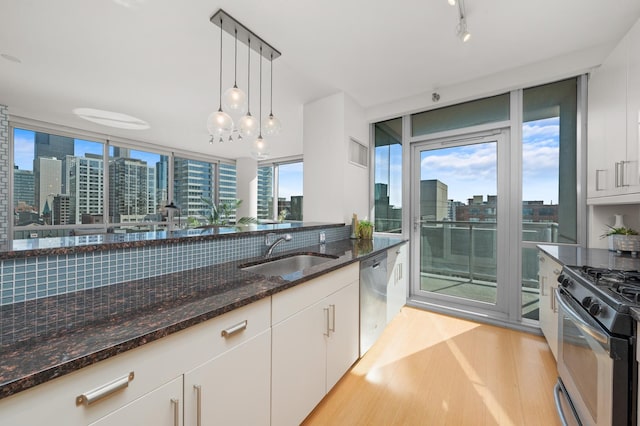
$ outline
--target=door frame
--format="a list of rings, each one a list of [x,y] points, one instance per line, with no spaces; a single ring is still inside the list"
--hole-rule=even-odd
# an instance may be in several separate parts
[[[511,270],[509,263],[519,258],[519,253],[510,253],[509,249],[511,240],[510,230],[514,219],[511,205],[514,194],[510,177],[512,172],[508,166],[511,162],[510,126],[505,123],[494,123],[491,129],[462,129],[445,134],[436,134],[412,141],[410,151],[410,220],[411,250],[411,299],[436,310],[465,312],[471,314],[505,318],[509,316],[509,301],[512,290],[509,285]],[[421,152],[429,150],[486,143],[496,141],[497,153],[496,163],[497,169],[497,194],[499,194],[496,207],[498,216],[497,229],[496,255],[497,259],[496,272],[497,291],[495,304],[427,292],[420,289],[420,263],[419,213],[420,205],[419,201],[420,163]]]

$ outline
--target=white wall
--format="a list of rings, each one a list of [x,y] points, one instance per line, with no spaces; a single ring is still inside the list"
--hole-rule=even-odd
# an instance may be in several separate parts
[[[242,200],[242,204],[237,208],[236,216],[238,219],[244,217],[257,217],[257,160],[247,157],[237,158],[236,167],[237,191],[236,198]]]
[[[304,105],[303,146],[304,168],[304,208],[303,215],[305,222],[323,222],[350,223],[352,214],[356,213],[361,217],[367,213],[369,189],[369,170],[354,165],[348,162],[348,143],[352,137],[368,146],[368,128],[363,109],[344,93],[338,93]]]

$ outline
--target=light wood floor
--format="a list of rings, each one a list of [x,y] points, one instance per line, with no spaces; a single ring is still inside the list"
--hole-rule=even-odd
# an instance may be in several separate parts
[[[304,425],[551,425],[559,425],[553,398],[553,388],[557,375],[554,358],[543,338],[529,334],[405,307],[386,329],[381,338],[353,367],[305,420]]]

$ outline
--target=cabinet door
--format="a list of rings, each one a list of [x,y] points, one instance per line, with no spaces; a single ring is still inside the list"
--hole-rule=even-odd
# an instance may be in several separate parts
[[[540,288],[539,309],[539,321],[541,329],[555,358],[557,359],[558,341],[558,316],[555,295],[558,285],[557,279],[561,270],[561,265],[544,253],[539,252],[539,284]]]
[[[260,334],[185,374],[185,425],[196,425],[199,413],[202,425],[268,425],[270,421],[270,400],[271,334],[269,329]]]
[[[628,187],[628,191],[634,193],[640,192],[640,135],[639,131],[640,121],[640,21],[633,26],[627,36],[627,52],[628,56],[627,81],[627,156],[625,164],[625,183]]]
[[[388,263],[389,279],[387,290],[387,324],[399,313],[401,308],[406,304],[407,294],[407,281],[406,277],[407,269],[406,245],[403,245],[388,251],[394,253],[393,264]]]
[[[300,424],[324,396],[326,391],[326,346],[324,338],[328,328],[325,298],[272,327],[272,425],[283,426]]]
[[[589,139],[588,148],[590,177],[589,181],[590,197],[621,195],[626,191],[624,173],[627,166],[626,162],[627,80],[627,39],[625,38],[614,50],[599,69],[594,72],[590,85],[589,120]]]
[[[176,426],[182,425],[182,406],[183,382],[182,376],[137,399],[91,424],[91,426],[120,426],[133,425]]]
[[[326,392],[330,390],[358,358],[359,350],[359,282],[354,282],[339,291],[329,296],[324,303],[328,308],[328,312],[330,316],[330,335],[325,337],[327,344],[326,379]]]

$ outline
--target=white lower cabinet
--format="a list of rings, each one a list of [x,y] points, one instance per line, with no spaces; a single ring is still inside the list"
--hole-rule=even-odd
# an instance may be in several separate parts
[[[260,334],[200,366],[184,374],[185,426],[230,425],[270,425],[270,378],[271,360],[270,353],[271,337],[270,328]]]
[[[547,254],[539,250],[539,324],[542,331],[554,356],[557,361],[558,343],[558,313],[555,296],[558,286],[557,279],[561,272],[562,266]]]
[[[299,425],[357,359],[359,344],[359,267],[355,264],[278,294],[272,297],[273,320],[272,333],[272,401],[271,422],[272,426]]]
[[[172,381],[128,404],[93,423],[89,426],[111,426],[134,425],[175,426],[181,426],[183,417],[182,399],[183,389],[183,378],[180,376]]]
[[[402,307],[406,305],[408,284],[407,278],[407,244],[402,245],[388,250],[387,259],[387,271],[388,275],[387,294],[387,324],[399,313]]]

